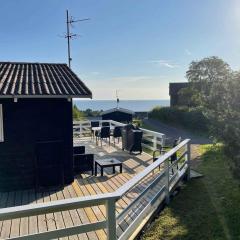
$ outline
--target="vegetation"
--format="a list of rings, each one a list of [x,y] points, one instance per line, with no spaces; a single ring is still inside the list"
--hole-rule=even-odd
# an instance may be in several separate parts
[[[190,181],[181,191],[179,195],[170,202],[169,206],[162,211],[159,217],[147,231],[142,238],[145,240],[163,240],[178,239],[185,240],[203,240],[201,239],[210,240],[240,239],[240,212],[239,205],[240,199],[239,182],[233,177],[228,165],[229,159],[224,155],[222,145],[216,145],[214,146],[206,145],[202,147],[202,160],[197,169],[203,173],[204,177]]]
[[[102,111],[103,110],[99,111],[94,111],[90,109],[86,109],[85,111],[80,111],[76,105],[74,103],[73,108],[73,119],[76,120],[86,119],[88,117],[99,117]]]
[[[177,123],[186,128],[204,131],[205,130],[209,130],[209,135],[217,142],[223,142],[225,152],[232,160],[230,163],[234,174],[240,178],[240,94],[240,72],[233,71],[228,64],[218,57],[210,57],[197,61],[193,61],[190,65],[189,69],[186,74],[186,76],[190,84],[189,88],[183,89],[180,93],[181,98],[187,99],[185,108],[157,108],[152,111],[149,116],[169,123]]]
[[[73,119],[75,120],[79,120],[87,118],[85,117],[87,116],[83,113],[85,112],[80,111],[76,105],[74,103],[73,110]]]
[[[201,105],[203,113],[210,122],[209,126],[210,126],[211,135],[218,141],[224,143],[225,151],[232,160],[231,164],[233,172],[236,176],[240,177],[240,123],[240,72],[234,72],[226,62],[216,57],[210,57],[197,62],[192,62],[187,73],[188,82],[192,83],[190,87],[193,93],[193,99],[197,105]]]
[[[134,118],[132,122],[133,124],[139,127],[142,127],[142,123],[143,124],[141,119],[135,118]]]
[[[202,109],[200,108],[176,107],[156,107],[149,113],[149,117],[160,121],[163,122],[177,126],[180,126],[198,133],[207,133],[208,131],[208,121],[204,115],[203,116]]]

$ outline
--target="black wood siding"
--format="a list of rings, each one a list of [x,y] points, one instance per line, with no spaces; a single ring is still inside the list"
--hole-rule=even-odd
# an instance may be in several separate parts
[[[102,120],[112,120],[125,123],[132,122],[132,118],[133,118],[132,114],[122,112],[118,111],[115,111],[110,113],[104,114],[102,116]]]
[[[35,186],[36,176],[36,169],[35,165],[36,155],[36,143],[44,141],[61,141],[63,144],[62,152],[64,156],[63,164],[64,166],[64,179],[65,183],[69,183],[73,181],[73,165],[72,150],[73,146],[72,137],[72,102],[70,102],[65,99],[18,99],[18,102],[14,103],[12,99],[1,99],[0,103],[3,107],[3,116],[4,142],[0,143],[0,190],[9,190],[30,188]]]

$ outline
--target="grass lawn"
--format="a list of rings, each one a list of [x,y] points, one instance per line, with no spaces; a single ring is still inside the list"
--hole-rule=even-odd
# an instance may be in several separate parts
[[[198,171],[204,174],[203,178],[191,180],[170,203],[170,205],[163,210],[158,218],[146,232],[143,236],[144,240],[171,240],[176,239],[187,240],[211,240],[240,239],[240,182],[233,178],[228,166],[228,161],[222,152],[221,146],[208,146],[202,146],[202,161],[198,167]]]

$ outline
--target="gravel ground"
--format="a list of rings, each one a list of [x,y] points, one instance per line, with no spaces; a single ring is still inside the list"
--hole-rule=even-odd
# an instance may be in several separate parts
[[[189,138],[191,139],[191,157],[192,161],[191,166],[194,169],[196,169],[201,160],[200,157],[201,153],[200,148],[199,146],[203,144],[210,144],[211,140],[208,139],[200,136],[198,136],[190,132],[180,128],[173,127],[169,125],[163,123],[156,120],[150,119],[146,119],[145,118],[144,123],[145,124],[151,128],[152,130],[163,133],[166,135],[168,144],[174,140],[172,139],[175,139],[181,136],[183,140],[184,139]]]

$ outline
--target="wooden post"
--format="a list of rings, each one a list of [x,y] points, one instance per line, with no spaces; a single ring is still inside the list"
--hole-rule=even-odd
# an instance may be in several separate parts
[[[165,190],[166,200],[166,204],[169,204],[170,199],[169,188],[169,159],[166,159],[164,163],[164,168],[165,176],[164,178],[165,182],[164,180],[165,184]]]
[[[107,225],[107,239],[110,240],[115,240],[117,239],[116,230],[116,214],[115,203],[115,199],[108,199],[106,203],[106,207]]]

